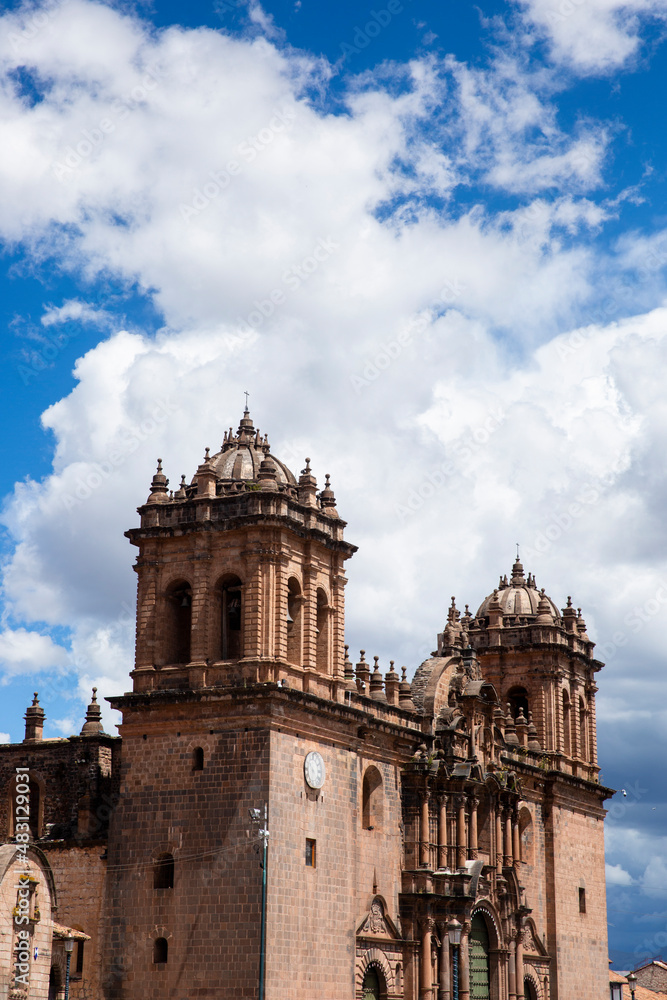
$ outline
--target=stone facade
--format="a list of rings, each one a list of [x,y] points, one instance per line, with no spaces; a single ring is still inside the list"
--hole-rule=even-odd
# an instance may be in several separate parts
[[[85,934],[84,971],[69,995],[98,1000],[255,1000],[262,975],[265,1000],[436,1000],[508,1000],[604,1000],[609,994],[603,852],[604,801],[612,793],[598,782],[594,678],[600,667],[580,614],[569,604],[560,612],[518,562],[474,615],[451,606],[434,654],[419,667],[412,682],[361,657],[354,667],[344,645],[344,564],[353,554],[328,481],[320,492],[308,463],[298,479],[275,457],[245,411],[237,433],[226,434],[220,453],[206,455],[192,480],[171,493],[160,463],[130,540],[138,549],[137,643],[132,692],[108,699],[122,714],[119,740],[101,733],[93,701],[81,737],[42,741],[38,701],[27,711],[27,743],[0,749],[6,789],[16,765],[30,765],[39,817],[31,842],[52,889],[53,942],[75,930]],[[11,799],[4,795],[3,838],[11,843]],[[113,809],[109,829],[99,818],[105,795]],[[52,996],[61,987],[52,973]]]

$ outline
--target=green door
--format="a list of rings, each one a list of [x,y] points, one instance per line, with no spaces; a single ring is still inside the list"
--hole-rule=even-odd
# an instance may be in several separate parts
[[[475,915],[472,920],[469,942],[470,988],[470,1000],[490,1000],[489,956],[489,940],[485,922],[481,916]]]
[[[366,972],[363,982],[362,993],[363,1000],[380,1000],[380,986],[377,973],[374,970],[370,969]]]

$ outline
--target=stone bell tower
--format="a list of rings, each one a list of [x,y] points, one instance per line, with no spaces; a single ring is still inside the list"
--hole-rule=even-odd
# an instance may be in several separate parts
[[[298,481],[290,470],[271,454],[267,437],[255,429],[247,408],[235,434],[229,428],[220,451],[211,457],[208,450],[189,485],[184,475],[177,490],[171,493],[159,459],[147,502],[140,508],[141,526],[126,533],[139,550],[136,566],[138,581],[136,663],[133,675],[135,693],[157,689],[193,689],[231,683],[274,681],[332,698],[343,674],[344,596],[344,562],[356,549],[343,539],[345,523],[339,517],[328,477],[320,493],[308,459]]]

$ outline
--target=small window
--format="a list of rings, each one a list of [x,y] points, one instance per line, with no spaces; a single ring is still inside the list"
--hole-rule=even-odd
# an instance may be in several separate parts
[[[586,913],[586,894],[584,888],[579,888],[578,893],[579,891],[579,913]]]
[[[172,889],[174,884],[174,859],[172,854],[162,854],[156,859],[153,870],[154,880],[154,889]]]
[[[74,977],[81,978],[83,972],[84,950],[85,941],[80,940],[77,941],[75,946],[74,967]]]
[[[154,943],[153,956],[153,963],[157,965],[160,964],[166,964],[168,960],[168,941],[164,938],[157,938]]]
[[[374,766],[369,766],[365,772],[362,785],[362,822],[363,828],[368,830],[381,829],[383,816],[383,796],[382,777],[378,769]]]
[[[316,840],[312,839],[306,839],[306,849],[305,860],[306,866],[314,868],[316,867]]]
[[[193,751],[193,760],[192,771],[199,771],[203,770],[204,766],[204,750],[200,747],[196,747]]]

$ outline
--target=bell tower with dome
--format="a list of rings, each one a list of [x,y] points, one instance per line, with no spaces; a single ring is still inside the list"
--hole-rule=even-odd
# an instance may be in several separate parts
[[[246,408],[235,435],[230,427],[217,454],[206,454],[188,485],[184,475],[177,490],[170,494],[160,459],[146,504],[139,508],[141,526],[126,533],[139,552],[135,566],[138,576],[136,663],[133,675],[135,692],[170,688],[197,689],[233,680],[282,682],[331,697],[343,678],[344,592],[344,563],[357,549],[344,540],[345,523],[339,516],[327,475],[325,488],[319,492],[308,458],[298,479],[270,450],[267,437],[256,430]]]
[[[598,776],[595,700],[597,689],[594,676],[603,666],[593,655],[594,644],[587,635],[581,609],[575,610],[569,596],[566,607],[560,611],[542,587],[539,591],[532,573],[526,577],[518,555],[509,578],[501,577],[498,588],[482,602],[474,618],[464,615],[461,624],[478,656],[483,674],[495,687],[503,705],[508,706],[513,719],[520,726],[532,724],[542,748],[555,755],[566,772],[596,781]]]

